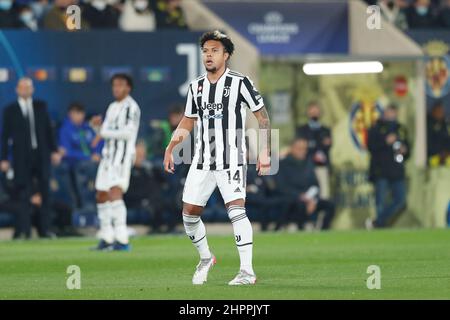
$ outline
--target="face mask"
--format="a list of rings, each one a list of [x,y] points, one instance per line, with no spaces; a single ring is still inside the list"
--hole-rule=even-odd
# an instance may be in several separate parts
[[[318,116],[314,116],[310,118],[311,120],[316,122],[320,119],[319,118]]]
[[[34,20],[34,16],[32,12],[31,11],[27,11],[25,12],[20,15],[20,19],[26,24],[27,24],[33,21]]]
[[[45,8],[45,5],[42,4],[38,2],[31,2],[30,5],[35,15],[35,16],[39,18],[39,17],[43,16]]]
[[[12,4],[13,4],[11,0],[0,0],[0,10],[10,10],[12,6]]]
[[[91,4],[93,7],[100,11],[102,11],[106,8],[107,4],[106,1],[100,0],[94,0]]]
[[[423,16],[427,14],[428,12],[428,7],[420,6],[418,7],[416,7],[416,11],[419,15]]]
[[[144,0],[138,0],[134,2],[134,8],[138,11],[142,11],[146,10],[148,6],[148,2]]]

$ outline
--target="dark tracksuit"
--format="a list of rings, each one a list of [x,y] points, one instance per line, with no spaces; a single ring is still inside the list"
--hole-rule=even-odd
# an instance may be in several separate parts
[[[397,122],[388,122],[384,120],[380,120],[369,130],[368,139],[368,149],[371,155],[369,174],[369,179],[374,185],[377,217],[374,223],[376,227],[385,227],[390,219],[405,206],[406,202],[405,167],[405,161],[409,156],[409,145],[407,139],[407,133],[405,128]],[[386,138],[391,133],[397,134],[398,142],[406,147],[407,152],[403,157],[403,161],[396,161],[396,154],[393,145],[387,145]],[[391,203],[387,202],[386,196],[389,191],[392,197]]]
[[[278,228],[290,221],[293,215],[300,229],[309,218],[306,209],[306,204],[300,198],[300,194],[307,192],[310,187],[318,187],[317,179],[315,175],[313,162],[308,158],[304,160],[298,160],[289,155],[281,161],[279,171],[276,177],[278,191],[286,200],[289,204],[289,209],[285,213],[280,215],[277,227]],[[317,206],[311,217],[316,218],[318,213],[322,211],[325,213],[322,229],[329,229],[335,210],[334,205],[331,201],[320,199],[317,193],[316,198]]]

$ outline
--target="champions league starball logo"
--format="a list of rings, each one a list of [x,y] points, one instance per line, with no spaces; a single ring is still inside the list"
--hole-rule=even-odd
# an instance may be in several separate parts
[[[375,101],[360,101],[353,104],[350,114],[350,133],[353,141],[357,148],[362,151],[367,150],[368,134],[369,129],[371,128],[382,114],[383,110],[379,102]]]
[[[290,42],[292,37],[298,35],[299,31],[299,25],[297,21],[289,22],[285,22],[283,14],[277,11],[269,11],[263,18],[264,22],[257,21],[249,23],[247,30],[249,34],[256,37],[256,41],[261,44],[267,44],[271,43],[282,44],[286,44]]]

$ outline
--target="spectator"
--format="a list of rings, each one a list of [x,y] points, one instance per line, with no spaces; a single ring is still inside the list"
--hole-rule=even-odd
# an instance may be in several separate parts
[[[261,226],[261,231],[267,231],[271,222],[275,220],[274,217],[279,216],[282,211],[287,210],[286,202],[283,197],[277,195],[274,191],[276,187],[276,183],[273,176],[259,176],[255,167],[257,166],[249,164],[247,169],[246,192],[246,203],[247,213],[251,220],[260,222]]]
[[[4,109],[1,142],[1,157],[0,168],[4,173],[13,169],[13,177],[14,193],[18,198],[20,206],[16,221],[16,227],[13,238],[18,238],[23,234],[28,239],[31,235],[31,219],[32,209],[29,202],[33,191],[32,186],[35,180],[37,184],[37,191],[41,194],[42,202],[39,236],[44,237],[51,236],[48,229],[49,225],[49,192],[50,158],[55,165],[59,164],[61,159],[57,150],[57,146],[46,105],[43,101],[33,100],[34,89],[32,80],[28,78],[23,78],[19,80],[16,90],[19,99]],[[11,167],[9,160],[10,148],[14,160]]]
[[[120,14],[119,10],[108,3],[107,0],[92,0],[86,4],[83,8],[83,15],[89,25],[93,29],[114,29],[118,28],[118,23]]]
[[[181,0],[155,0],[155,13],[157,29],[187,29],[188,27],[185,20],[183,11],[180,5]]]
[[[429,165],[433,167],[450,164],[450,123],[445,118],[445,110],[442,102],[438,102],[433,106],[429,115],[428,114],[427,129],[427,137],[428,157]]]
[[[61,154],[65,162],[72,166],[82,161],[92,161],[96,163],[100,162],[100,155],[103,144],[101,139],[85,120],[85,110],[84,106],[78,103],[72,103],[69,107],[68,114],[61,127],[59,133],[59,145]]]
[[[371,155],[370,164],[369,180],[374,184],[375,190],[376,212],[377,216],[375,220],[366,219],[366,226],[369,230],[373,227],[379,228],[386,227],[391,219],[405,206],[406,202],[405,169],[405,162],[408,158],[410,153],[406,130],[397,120],[397,107],[391,103],[385,110],[381,119],[369,130],[368,137],[368,149]],[[391,193],[391,203],[388,203],[386,197],[387,193]]]
[[[309,220],[315,220],[319,229],[329,229],[334,213],[334,204],[330,201],[322,199],[319,197],[320,192],[314,169],[314,164],[308,156],[308,141],[304,138],[297,138],[291,143],[290,151],[287,157],[281,161],[279,171],[276,177],[278,190],[280,194],[285,200],[288,206],[288,210],[282,210],[277,225],[276,230],[285,224],[290,221],[291,217],[294,216],[299,228],[302,228],[305,223]],[[320,217],[320,221],[318,214],[323,211],[324,215]]]
[[[21,28],[22,24],[14,7],[14,0],[0,0],[0,29],[5,28]]]
[[[84,194],[83,183],[79,180],[83,180],[80,176],[80,172],[91,172],[94,176],[101,157],[101,150],[103,146],[103,141],[101,138],[85,119],[85,107],[78,103],[72,103],[69,107],[68,114],[59,131],[59,151],[63,159],[64,166],[58,172],[63,175],[66,174],[70,185],[69,189],[74,198],[76,207],[81,208],[86,204],[82,195]],[[101,117],[95,116],[91,118]]]
[[[39,27],[42,27],[42,21],[45,15],[52,7],[48,0],[35,0],[29,2],[29,6],[30,6],[38,23]]]
[[[156,26],[155,16],[153,11],[151,9],[148,0],[126,0],[124,4],[122,13],[119,22],[120,28],[125,31],[154,31]]]
[[[153,120],[150,124],[152,131],[149,137],[149,153],[152,158],[163,158],[165,149],[170,141],[173,132],[176,128],[184,115],[184,106],[179,104],[175,104],[169,108],[168,116],[167,120]]]
[[[446,0],[444,4],[439,13],[438,20],[438,26],[444,28],[449,28],[450,26],[450,0]]]
[[[430,0],[415,0],[413,5],[411,5],[406,9],[406,13],[407,21],[409,28],[431,28],[436,26],[435,19],[432,12],[430,4]]]
[[[67,8],[71,5],[76,4],[76,0],[55,0],[52,8],[44,15],[43,20],[43,27],[47,29],[59,31],[64,31],[68,30],[66,25],[67,21],[67,17],[66,12]],[[88,29],[89,26],[84,18],[84,15],[81,15],[80,20],[81,18],[81,29]]]
[[[21,27],[32,31],[37,31],[38,29],[38,22],[30,6],[26,5],[22,5],[18,7],[19,19],[20,20],[22,25]]]
[[[329,170],[330,166],[330,159],[329,152],[332,144],[331,135],[331,130],[320,123],[321,110],[318,102],[314,101],[308,104],[307,112],[309,120],[308,123],[297,128],[296,136],[304,138],[308,141],[308,155],[313,161],[315,165],[315,172],[319,182],[320,190],[320,197],[323,199],[330,199],[330,174]]]
[[[163,172],[154,168],[150,162],[146,158],[146,144],[141,142],[136,145],[136,160],[131,172],[129,191],[123,196],[127,206],[131,212],[136,212],[143,213],[150,217],[150,225],[152,228],[152,232],[157,233],[161,232],[161,228],[166,222],[168,233],[174,231],[176,226],[176,214],[177,210],[174,209],[174,202],[164,197],[168,187],[165,182]]]
[[[381,13],[385,20],[386,20],[397,27],[402,30],[406,30],[408,27],[406,16],[400,6],[400,1],[396,0],[379,0],[378,2],[379,8],[380,6]]]

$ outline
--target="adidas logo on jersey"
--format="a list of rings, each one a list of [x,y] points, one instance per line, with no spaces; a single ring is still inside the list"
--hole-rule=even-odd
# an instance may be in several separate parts
[[[206,102],[201,106],[202,110],[216,110],[218,111],[223,109],[223,104],[221,103],[206,103]]]
[[[234,192],[237,193],[237,192],[241,192],[240,188],[238,187],[237,187]]]

